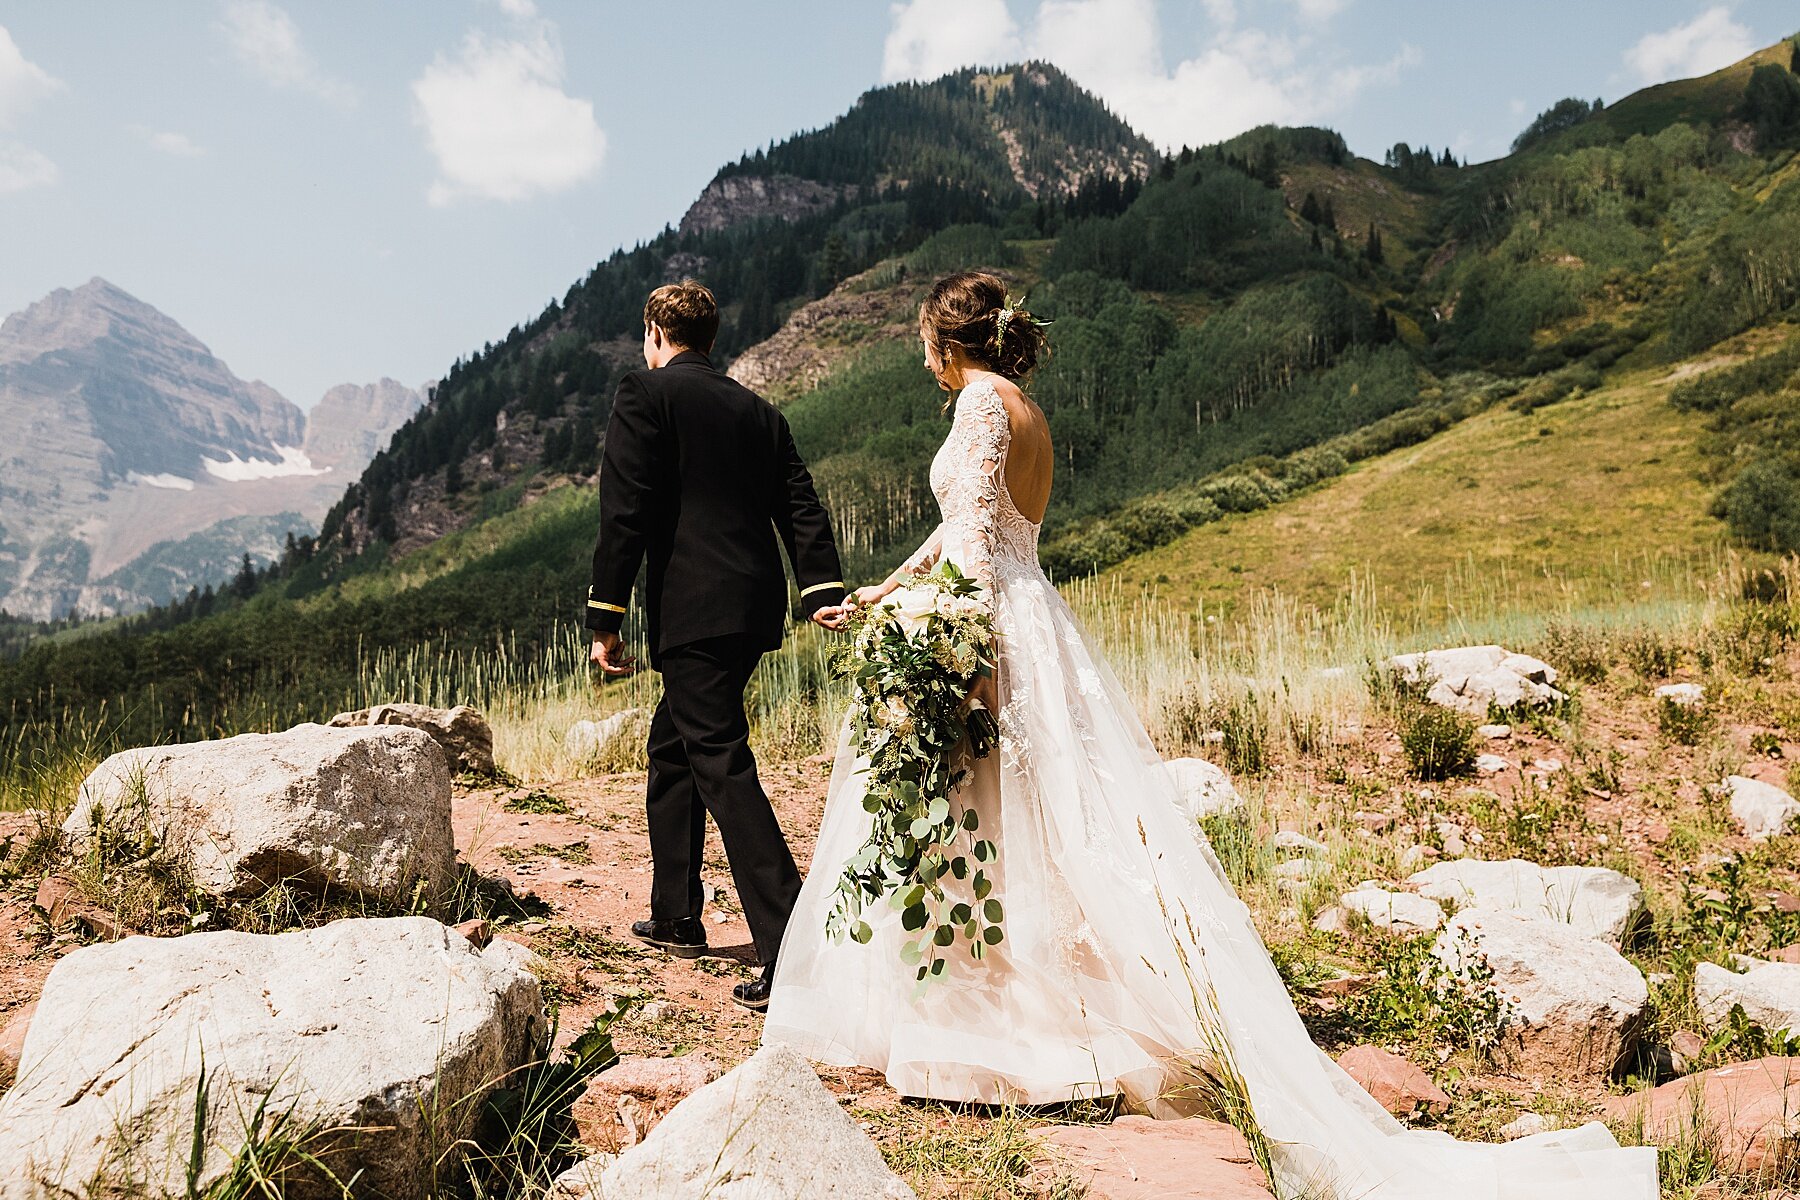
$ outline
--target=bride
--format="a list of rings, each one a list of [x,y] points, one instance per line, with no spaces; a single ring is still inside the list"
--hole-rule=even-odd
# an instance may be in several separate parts
[[[900,915],[880,903],[863,911],[875,934],[866,945],[823,935],[840,866],[859,849],[871,826],[849,729],[840,743],[815,854],[776,966],[763,1042],[788,1044],[821,1063],[878,1068],[901,1094],[950,1101],[1040,1105],[1111,1095],[1155,1116],[1178,1116],[1201,1109],[1208,1079],[1228,1079],[1268,1144],[1280,1196],[1325,1200],[1651,1200],[1657,1193],[1655,1149],[1622,1149],[1599,1123],[1496,1145],[1457,1142],[1444,1133],[1406,1130],[1312,1043],[1263,945],[1200,831],[1183,811],[1131,702],[1038,564],[1037,538],[1050,493],[1053,457],[1046,417],[1019,387],[1043,348],[1043,333],[991,274],[959,273],[938,281],[920,310],[925,364],[946,391],[956,390],[954,423],[929,473],[943,523],[885,583],[860,590],[856,603],[878,602],[911,574],[948,559],[981,584],[997,629],[998,667],[985,700],[999,718],[998,752],[971,762],[959,799],[979,812],[981,831],[999,844],[995,893],[1005,898],[1005,941],[980,961],[961,959],[922,995],[899,957]]]

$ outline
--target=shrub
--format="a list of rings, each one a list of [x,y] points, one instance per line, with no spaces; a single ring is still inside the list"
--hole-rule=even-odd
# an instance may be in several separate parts
[[[1269,728],[1262,704],[1252,692],[1244,691],[1215,704],[1212,721],[1223,735],[1223,748],[1226,769],[1235,774],[1256,775],[1264,773],[1269,765],[1268,744]]]
[[[1676,642],[1660,632],[1647,627],[1641,627],[1626,632],[1619,639],[1619,652],[1629,666],[1643,679],[1660,679],[1673,674],[1679,665],[1680,652]]]
[[[1658,700],[1658,729],[1664,740],[1683,745],[1695,745],[1712,725],[1712,716],[1701,703],[1681,703],[1665,695]]]
[[[1401,715],[1400,740],[1409,771],[1418,779],[1430,781],[1466,776],[1473,771],[1478,753],[1475,722],[1457,712],[1434,705],[1417,705]]]
[[[1432,954],[1434,935],[1427,934],[1409,938],[1380,938],[1376,944],[1370,984],[1347,997],[1340,1012],[1345,1032],[1359,1041],[1427,1047],[1468,1047],[1485,1054],[1496,1045],[1509,1017],[1506,1004],[1492,986],[1493,970],[1475,942],[1464,947],[1459,970],[1453,970]]]
[[[1606,677],[1610,658],[1610,648],[1604,633],[1591,627],[1565,621],[1553,621],[1547,626],[1538,646],[1540,657],[1554,664],[1569,677],[1587,682],[1599,682]]]
[[[1277,502],[1284,497],[1286,489],[1280,482],[1261,472],[1227,475],[1208,482],[1202,488],[1202,494],[1224,512],[1241,513],[1256,511]]]
[[[1713,514],[1724,520],[1733,535],[1758,548],[1780,552],[1800,551],[1800,474],[1787,462],[1765,456],[1748,463],[1714,500]]]

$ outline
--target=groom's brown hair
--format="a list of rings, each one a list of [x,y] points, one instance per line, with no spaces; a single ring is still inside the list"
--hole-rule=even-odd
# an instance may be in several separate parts
[[[720,321],[716,299],[707,287],[691,279],[685,279],[680,282],[659,287],[650,294],[644,309],[644,324],[657,326],[671,342],[686,349],[706,353],[710,352],[716,339]]]

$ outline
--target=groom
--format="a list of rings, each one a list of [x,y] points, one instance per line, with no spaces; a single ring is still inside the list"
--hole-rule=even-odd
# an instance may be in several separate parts
[[[707,951],[700,872],[707,812],[719,830],[763,971],[758,979],[734,987],[734,999],[752,1010],[766,1008],[777,953],[800,887],[799,873],[765,793],[749,745],[743,692],[762,654],[780,647],[790,613],[781,545],[793,563],[806,615],[829,629],[842,623],[845,587],[829,520],[781,413],[714,367],[708,357],[720,324],[714,296],[693,280],[656,288],[645,305],[643,353],[649,370],[627,374],[619,385],[604,439],[600,484],[601,516],[585,622],[594,633],[590,659],[607,675],[626,675],[636,669],[618,635],[641,563],[648,562],[644,607],[651,664],[663,675],[664,691],[649,728],[647,811],[653,866],[650,919],[633,923],[633,935],[678,957],[695,958]]]

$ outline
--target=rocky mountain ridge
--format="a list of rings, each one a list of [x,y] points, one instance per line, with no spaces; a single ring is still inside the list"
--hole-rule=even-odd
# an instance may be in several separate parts
[[[245,550],[261,554],[282,535],[267,522],[300,514],[298,533],[305,533],[398,425],[424,402],[420,392],[391,381],[332,389],[310,421],[303,410],[262,381],[244,381],[176,321],[101,277],[73,289],[59,289],[0,324],[0,599],[0,610],[46,620],[77,611],[112,614],[170,598],[131,586],[138,577],[197,583],[227,578]],[[157,570],[133,573],[132,563],[155,548]]]

